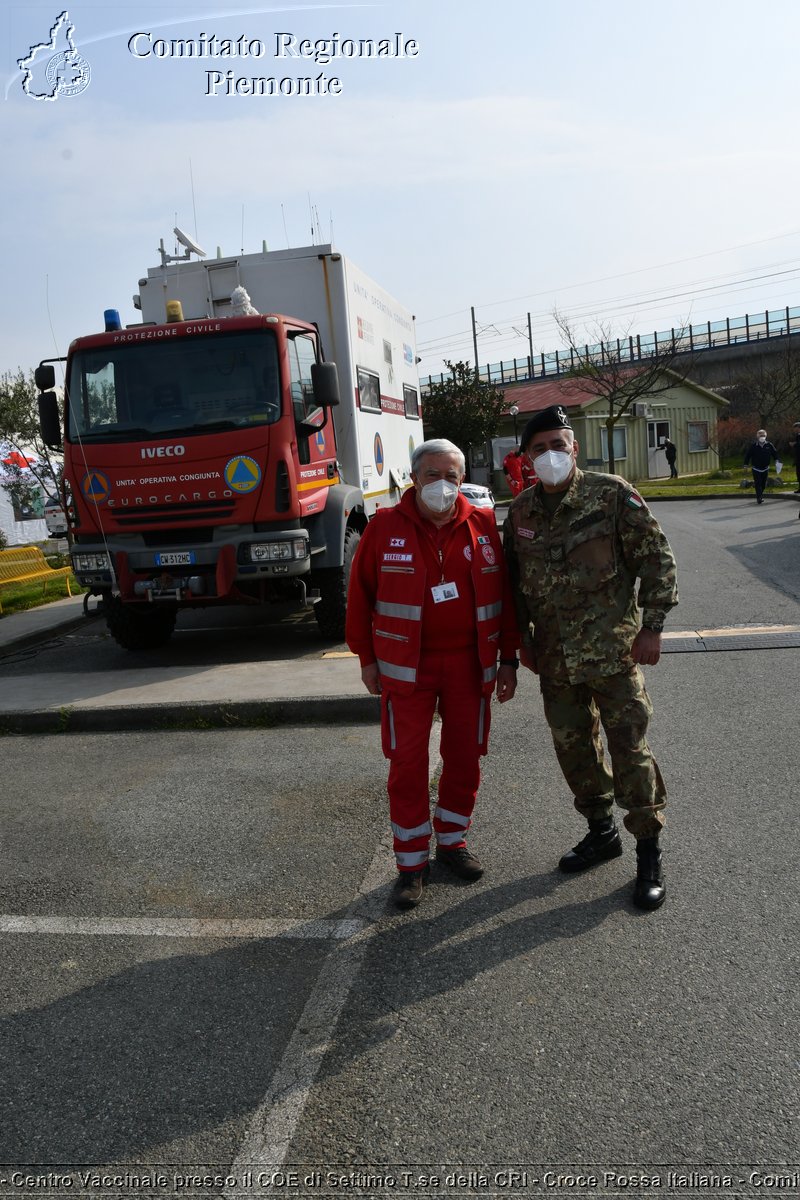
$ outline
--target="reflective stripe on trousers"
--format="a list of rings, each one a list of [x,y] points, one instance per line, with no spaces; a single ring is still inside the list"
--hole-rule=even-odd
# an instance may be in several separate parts
[[[410,829],[405,828],[391,821],[391,825],[395,838],[402,842],[406,842],[418,837],[425,836],[430,836],[432,832],[432,826],[430,820]]]
[[[428,862],[429,856],[428,849],[423,851],[407,852],[395,852],[395,856],[398,867],[402,867],[408,869],[415,869],[423,866]]]

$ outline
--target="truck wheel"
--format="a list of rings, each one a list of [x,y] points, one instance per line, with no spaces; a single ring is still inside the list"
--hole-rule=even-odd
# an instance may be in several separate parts
[[[345,534],[343,564],[341,568],[329,569],[319,573],[320,598],[314,607],[315,614],[320,632],[325,638],[340,641],[344,640],[347,593],[352,562],[361,537],[360,532],[354,528],[348,528]]]
[[[175,608],[142,608],[124,603],[117,597],[109,597],[103,607],[108,629],[115,641],[123,648],[130,651],[137,651],[157,648],[169,642],[174,628],[177,614]]]

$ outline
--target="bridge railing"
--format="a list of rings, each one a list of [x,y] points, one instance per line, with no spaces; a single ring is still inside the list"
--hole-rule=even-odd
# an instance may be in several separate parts
[[[566,374],[575,369],[583,358],[602,360],[604,353],[616,361],[636,362],[660,354],[678,352],[694,353],[721,347],[766,340],[800,332],[800,307],[788,307],[698,324],[689,324],[686,328],[635,335],[584,346],[579,353],[573,347],[484,365],[479,368],[479,377],[483,382],[494,384],[529,381]],[[421,388],[445,381],[450,377],[445,373],[420,378]]]

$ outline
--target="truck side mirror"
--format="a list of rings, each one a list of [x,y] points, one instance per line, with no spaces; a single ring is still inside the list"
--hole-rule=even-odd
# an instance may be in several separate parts
[[[338,373],[335,363],[329,362],[311,364],[311,377],[315,402],[319,407],[324,408],[340,405],[340,397]]]
[[[60,450],[62,446],[61,428],[58,407],[58,399],[56,393],[52,391],[46,391],[39,395],[38,400],[40,430],[42,439],[47,447],[54,450]]]
[[[40,392],[44,392],[55,387],[55,371],[54,366],[50,363],[42,363],[34,370],[34,379],[37,387]]]

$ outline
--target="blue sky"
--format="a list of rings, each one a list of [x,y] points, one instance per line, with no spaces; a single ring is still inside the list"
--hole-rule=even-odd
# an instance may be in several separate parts
[[[25,94],[15,62],[48,34],[63,5],[32,1],[4,6],[2,17],[2,128],[5,157],[0,371],[65,352],[72,337],[101,328],[103,308],[118,307],[126,324],[137,319],[130,298],[177,222],[211,254],[331,240],[416,314],[421,373],[440,371],[443,357],[472,358],[470,305],[476,309],[482,363],[527,353],[527,312],[531,312],[536,352],[562,344],[551,315],[557,307],[590,339],[598,324],[616,336],[800,304],[800,156],[798,152],[800,7],[792,0],[642,3],[538,0],[402,0],[360,5],[220,3],[68,4],[76,48],[90,66],[91,81],[80,93],[40,102]],[[337,59],[327,64],[272,56],[279,31],[310,39],[403,37],[419,43],[418,57],[392,60]],[[342,80],[340,96],[207,96],[207,70],[230,70],[237,76],[334,76]],[[263,41],[265,57],[185,59],[132,55],[127,43],[138,31],[139,47],[202,34]]]

